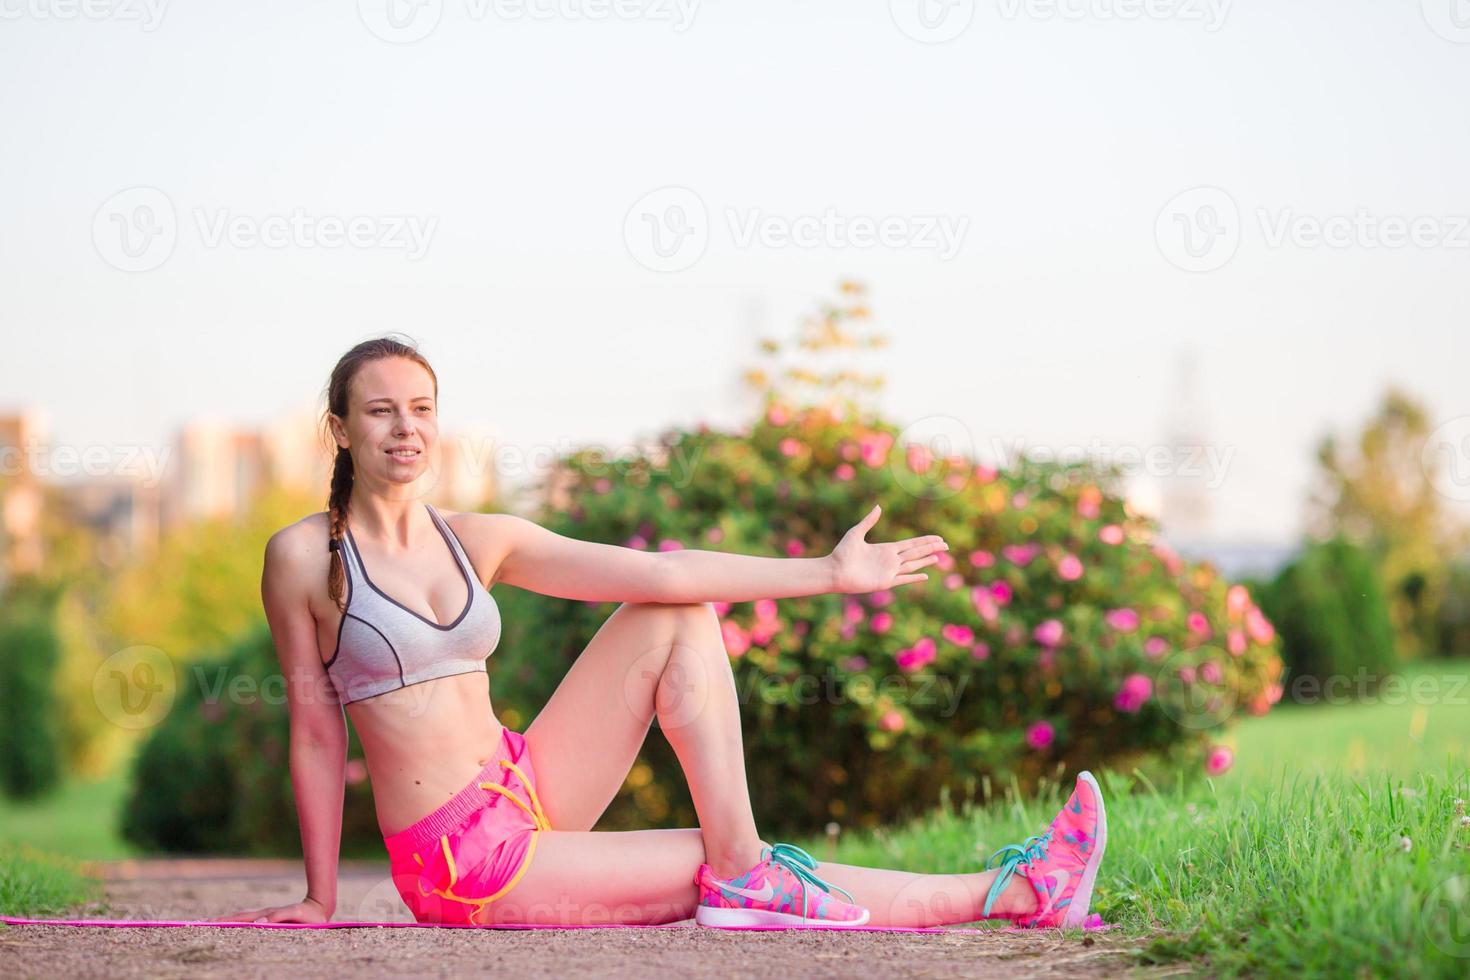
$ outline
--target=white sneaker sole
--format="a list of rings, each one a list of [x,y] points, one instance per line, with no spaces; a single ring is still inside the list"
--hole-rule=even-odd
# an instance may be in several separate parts
[[[1081,927],[1087,916],[1094,884],[1104,853],[1107,837],[1105,808],[1101,791],[1095,777],[1088,771],[1082,771],[1078,777],[1090,786],[1097,802],[1097,827],[1095,847],[1084,869],[1082,877],[1063,918],[1062,927],[1067,928]]]
[[[783,926],[791,928],[835,929],[865,925],[870,917],[870,910],[864,909],[861,919],[842,921],[803,918],[797,915],[769,910],[715,907],[700,905],[696,910],[694,918],[699,925],[721,928],[734,928],[754,926]]]

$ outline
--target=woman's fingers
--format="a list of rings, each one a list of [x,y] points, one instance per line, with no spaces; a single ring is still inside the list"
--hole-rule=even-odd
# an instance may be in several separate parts
[[[940,551],[948,551],[948,546],[941,539],[939,542],[926,540],[918,544],[900,546],[898,550],[900,555],[906,558],[914,558]]]
[[[905,573],[913,572],[920,568],[937,563],[939,557],[934,554],[929,554],[925,557],[905,559],[900,565],[900,572]]]

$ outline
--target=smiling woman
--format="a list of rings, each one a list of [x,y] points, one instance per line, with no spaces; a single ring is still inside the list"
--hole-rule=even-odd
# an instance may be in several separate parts
[[[798,847],[760,840],[751,809],[734,679],[714,602],[877,591],[921,581],[947,545],[937,534],[880,543],[864,539],[880,517],[876,506],[825,557],[784,559],[691,550],[657,553],[570,538],[511,514],[443,513],[421,500],[436,484],[437,380],[426,359],[411,345],[386,337],[357,345],[339,361],[329,382],[326,424],[337,450],[327,508],[275,533],[266,549],[261,595],[288,687],[291,769],[307,872],[308,896],[300,903],[225,917],[319,923],[334,914],[347,739],[344,707],[360,736],[394,881],[416,920],[451,923],[655,923],[690,918],[709,926],[781,925],[810,928],[941,924],[999,917],[1033,925],[1081,924],[1105,841],[1105,818],[1097,785],[1086,776],[1048,834],[1015,848],[1000,870],[933,876],[826,863],[819,878],[816,861]],[[525,732],[512,731],[495,718],[484,665],[500,638],[500,612],[487,590],[497,582],[568,599],[620,602]],[[655,715],[688,780],[700,827],[611,833],[591,830],[627,777]]]

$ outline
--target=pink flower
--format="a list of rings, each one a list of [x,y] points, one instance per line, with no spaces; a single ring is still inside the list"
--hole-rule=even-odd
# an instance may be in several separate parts
[[[732,604],[726,601],[716,601],[712,603],[712,605],[717,615],[722,616],[726,615]]]
[[[924,665],[925,661],[921,654],[912,647],[904,647],[895,653],[895,659],[899,668],[907,672],[912,672],[918,670]]]
[[[989,590],[982,586],[976,586],[971,588],[971,598],[978,614],[988,623],[994,623],[998,618],[998,607]]]
[[[856,655],[845,659],[842,663],[843,668],[851,672],[856,672],[866,669],[868,664],[866,658],[860,655]]]
[[[788,557],[798,557],[805,552],[805,546],[798,540],[793,538],[788,540],[785,549]]]
[[[886,633],[892,626],[894,619],[892,614],[884,610],[873,615],[870,622],[870,626],[873,632],[879,634]]]
[[[611,489],[611,480],[605,477],[597,479],[593,485],[594,492],[600,495],[605,494]]]
[[[1119,525],[1113,524],[1108,524],[1099,529],[1098,536],[1103,543],[1111,545],[1118,545],[1122,543],[1124,539],[1124,531]]]
[[[971,655],[974,659],[983,661],[989,657],[990,653],[990,648],[988,644],[983,642],[979,642],[974,644],[971,650]]]
[[[893,600],[893,591],[886,589],[875,592],[870,595],[870,602],[873,606],[880,607],[888,606]]]
[[[1029,503],[1029,497],[1025,494],[1021,492],[1017,492],[1011,499],[1011,504],[1014,509],[1021,510],[1025,508]]]
[[[774,599],[764,598],[754,602],[754,612],[757,618],[762,620],[775,618],[778,612],[778,604]]]
[[[950,573],[944,577],[943,584],[946,589],[951,591],[959,589],[964,583],[963,576],[958,573]]]
[[[681,542],[676,539],[670,539],[666,538],[661,540],[658,545],[658,550],[662,552],[681,550],[685,547]]]
[[[789,436],[782,439],[779,444],[779,450],[783,456],[794,457],[802,453],[803,447],[802,442],[794,437]]]
[[[843,604],[844,610],[844,620],[848,623],[857,623],[862,621],[865,617],[865,613],[860,603],[851,599],[845,599]]]
[[[837,466],[834,472],[835,477],[840,481],[849,481],[853,479],[856,472],[854,467],[850,463],[844,462]]]
[[[973,471],[975,478],[979,484],[984,485],[994,481],[999,473],[996,469],[980,464],[976,464]]]
[[[950,571],[954,566],[954,560],[952,555],[947,551],[940,551],[935,553],[935,567],[940,570],[945,571]]]
[[[647,540],[641,535],[635,534],[625,542],[625,546],[633,549],[642,550],[646,549],[648,544]]]
[[[933,454],[927,447],[917,443],[906,446],[906,462],[909,469],[918,474],[925,474],[933,463]]]
[[[1082,577],[1084,573],[1084,567],[1081,561],[1075,555],[1067,554],[1057,563],[1057,572],[1060,578],[1066,581],[1074,581]]]
[[[855,624],[849,622],[842,625],[839,631],[839,635],[842,640],[847,641],[851,640],[856,636],[857,628]]]
[[[765,646],[781,628],[779,621],[773,620],[758,620],[749,631],[750,644],[757,646]]]
[[[1004,606],[1010,603],[1014,594],[1010,585],[1004,581],[997,581],[991,585],[990,589],[992,597],[999,605]]]
[[[1111,610],[1105,614],[1104,618],[1106,623],[1115,630],[1126,633],[1132,632],[1137,629],[1140,623],[1140,618],[1137,612],[1133,609],[1125,607]]]
[[[1231,749],[1222,745],[1217,745],[1212,748],[1207,757],[1205,764],[1206,772],[1212,776],[1218,776],[1229,770],[1233,764],[1233,753]]]
[[[366,766],[364,760],[355,758],[350,760],[346,763],[345,772],[345,779],[348,784],[357,784],[362,782],[368,775]]]
[[[859,454],[858,445],[851,439],[843,438],[839,444],[839,450],[840,454],[844,460],[852,461],[857,459]]]
[[[1152,659],[1157,659],[1161,657],[1167,652],[1168,646],[1167,642],[1164,638],[1157,636],[1151,636],[1144,642],[1144,653]]]
[[[1194,683],[1196,676],[1195,667],[1185,665],[1178,668],[1177,674],[1181,681],[1186,684],[1190,684]]]
[[[1135,672],[1126,678],[1115,697],[1114,705],[1117,710],[1127,713],[1137,713],[1153,693],[1153,681],[1146,675]]]
[[[925,663],[931,661],[935,658],[937,647],[935,640],[931,637],[926,636],[920,638],[914,645],[915,650],[923,659]]]
[[[883,730],[893,732],[901,731],[905,725],[903,716],[897,710],[889,709],[880,718],[880,726]]]
[[[975,568],[985,568],[993,566],[995,563],[994,555],[990,552],[985,550],[975,550],[970,553],[969,558],[971,565]]]
[[[709,529],[705,534],[706,541],[713,543],[718,543],[724,539],[724,530],[717,526]]]
[[[1102,493],[1097,487],[1089,485],[1082,490],[1079,497],[1077,509],[1079,515],[1085,519],[1092,520],[1099,516]]]
[[[1227,648],[1229,653],[1234,656],[1240,656],[1244,654],[1248,646],[1248,642],[1244,633],[1238,629],[1231,629],[1228,634],[1227,639]]]
[[[1186,623],[1188,628],[1191,632],[1207,638],[1211,632],[1210,624],[1204,614],[1198,611],[1193,611],[1187,615]]]
[[[722,636],[729,656],[738,657],[744,655],[750,647],[750,639],[746,631],[733,621],[725,620],[722,624]]]
[[[1237,584],[1231,586],[1227,591],[1226,604],[1228,617],[1231,623],[1239,622],[1241,617],[1251,605],[1248,592],[1244,586]]]
[[[1275,637],[1274,627],[1258,608],[1253,606],[1246,611],[1245,622],[1247,632],[1252,640],[1260,645],[1269,644]]]
[[[859,440],[860,454],[865,465],[874,468],[884,465],[893,442],[892,435],[882,432],[862,435]]]
[[[1049,619],[1038,625],[1033,632],[1033,639],[1039,644],[1046,647],[1052,647],[1057,645],[1062,641],[1065,631],[1062,623],[1055,619]]]
[[[1223,674],[1219,664],[1213,660],[1207,660],[1199,667],[1199,676],[1205,683],[1212,684],[1219,684],[1223,678]]]
[[[1047,749],[1052,743],[1054,738],[1054,727],[1046,721],[1038,721],[1027,728],[1025,736],[1026,742],[1032,749],[1040,751]]]
[[[1178,575],[1182,568],[1182,563],[1177,554],[1165,545],[1158,544],[1152,549],[1171,575]]]
[[[974,642],[974,633],[972,628],[959,624],[945,624],[941,629],[941,634],[943,638],[957,645],[964,646]]]
[[[789,420],[789,412],[785,407],[779,404],[773,404],[768,408],[766,417],[768,422],[774,426],[784,426]]]
[[[1023,567],[1030,563],[1041,551],[1040,545],[1032,543],[1023,545],[1009,545],[1002,548],[1002,553],[1005,558],[1015,564]]]

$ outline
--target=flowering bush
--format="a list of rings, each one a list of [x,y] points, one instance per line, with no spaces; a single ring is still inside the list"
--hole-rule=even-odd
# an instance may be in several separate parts
[[[563,506],[541,520],[560,534],[647,549],[693,548],[790,557],[821,557],[876,502],[883,514],[868,540],[884,541],[937,532],[951,545],[924,582],[867,595],[824,595],[717,606],[741,698],[749,783],[763,833],[808,832],[831,818],[870,826],[920,811],[941,797],[973,795],[982,778],[1031,782],[1044,773],[1155,758],[1183,760],[1202,773],[1219,728],[1238,706],[1259,714],[1280,697],[1281,664],[1272,627],[1246,592],[1156,543],[1152,524],[1131,514],[1110,490],[1110,475],[1087,467],[1025,464],[1005,473],[960,456],[937,457],[919,444],[900,448],[893,428],[842,408],[792,408],[773,401],[749,432],[666,432],[661,455],[610,463],[582,453],[567,459],[571,485]],[[525,723],[519,707],[541,704],[612,607],[519,594],[506,609],[508,651],[491,680],[506,723]],[[692,824],[696,818],[676,760],[663,739],[652,739],[601,827]]]

